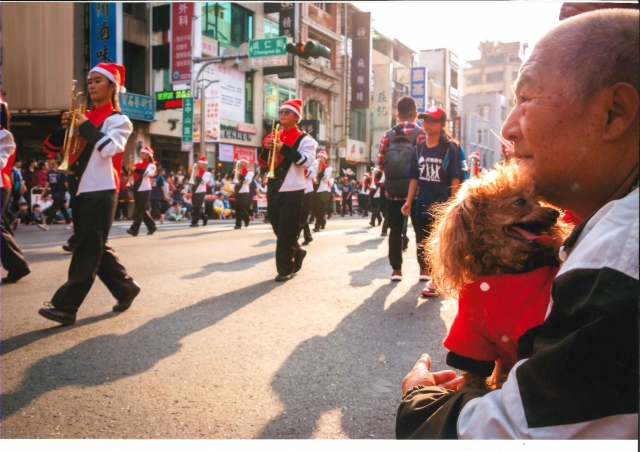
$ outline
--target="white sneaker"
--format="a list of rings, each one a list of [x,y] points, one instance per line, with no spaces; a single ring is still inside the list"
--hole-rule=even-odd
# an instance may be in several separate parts
[[[391,281],[402,281],[402,272],[398,270],[394,270],[392,273],[391,278],[390,276]]]
[[[49,226],[46,224],[36,224],[39,228],[45,231],[48,231],[49,230]]]
[[[73,227],[73,223],[69,223],[66,227],[65,229],[67,230],[71,230]]]
[[[428,275],[425,271],[421,271],[420,273],[419,280],[422,281],[428,281],[430,279]]]

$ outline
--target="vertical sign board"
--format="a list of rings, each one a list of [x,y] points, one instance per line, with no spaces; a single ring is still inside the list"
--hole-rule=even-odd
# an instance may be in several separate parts
[[[371,61],[371,13],[353,13],[352,18],[352,50],[351,73],[351,109],[366,109],[370,107],[370,83]]]
[[[372,143],[380,143],[383,133],[387,131],[391,126],[392,112],[392,100],[391,81],[392,67],[390,63],[373,65],[374,81],[374,86],[373,105],[371,106],[373,119],[372,136]]]
[[[410,91],[410,95],[415,101],[418,113],[425,112],[426,98],[426,67],[413,67],[411,70],[411,76],[410,80],[411,86]]]
[[[192,97],[187,97],[182,99],[183,101],[182,126],[181,147],[182,152],[192,152],[193,148],[193,110],[194,106]]]
[[[191,84],[191,59],[192,37],[192,27],[194,3],[179,2],[171,4],[171,20],[170,73],[170,82],[173,84],[177,83],[186,84]]]
[[[92,68],[101,63],[110,63],[117,62],[117,48],[116,3],[112,2],[106,2],[102,3],[90,3],[90,67]]]
[[[297,23],[298,3],[264,3],[264,10],[265,14],[279,12],[279,37],[290,37],[294,41],[297,34]],[[286,66],[266,67],[263,68],[263,75],[269,75],[277,74],[279,79],[291,78],[295,78],[295,67],[292,54],[288,54],[288,63]]]

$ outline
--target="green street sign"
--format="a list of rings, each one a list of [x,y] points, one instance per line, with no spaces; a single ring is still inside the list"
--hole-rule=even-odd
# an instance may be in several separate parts
[[[182,127],[182,142],[193,142],[193,114],[194,112],[193,97],[184,97],[183,100]]]
[[[286,49],[287,41],[287,37],[278,37],[274,38],[249,40],[249,58],[259,58],[283,56],[287,55]]]

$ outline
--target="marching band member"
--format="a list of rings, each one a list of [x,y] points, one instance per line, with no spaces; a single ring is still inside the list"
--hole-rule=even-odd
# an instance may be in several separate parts
[[[379,226],[382,222],[380,203],[380,197],[382,188],[380,184],[380,179],[382,175],[381,171],[376,174],[375,171],[372,175],[372,182],[370,186],[370,200],[372,208],[372,216],[371,220],[369,224],[374,228],[377,219]]]
[[[122,65],[111,63],[100,63],[89,72],[88,90],[95,107],[85,114],[77,113],[76,124],[79,134],[73,136],[73,140],[80,140],[82,151],[71,156],[69,168],[74,173],[68,177],[69,190],[76,196],[73,209],[78,211],[75,233],[77,241],[70,265],[67,282],[60,287],[49,302],[38,313],[48,319],[67,325],[75,323],[77,310],[81,306],[97,275],[118,301],[113,307],[113,311],[122,312],[127,310],[141,290],[139,285],[129,276],[112,248],[108,245],[107,240],[114,217],[118,195],[120,171],[126,143],[133,129],[131,121],[120,110],[117,93],[124,92],[125,69]],[[65,133],[71,122],[71,111],[62,114],[62,129],[47,137],[44,147],[51,152],[61,151]]]
[[[365,174],[362,180],[359,184],[358,193],[358,199],[359,209],[362,213],[362,217],[368,217],[368,211],[369,197],[370,189],[369,191],[370,181],[369,173],[365,173]]]
[[[236,221],[234,229],[240,229],[243,221],[244,221],[245,227],[249,227],[250,217],[248,208],[252,200],[250,199],[251,185],[255,173],[248,169],[249,162],[245,159],[240,159],[241,168],[239,174],[238,173],[239,182],[235,187],[235,199]]]
[[[317,180],[318,185],[315,196],[315,225],[314,232],[318,232],[325,228],[326,222],[325,216],[328,212],[331,201],[331,178],[332,168],[326,164],[327,155],[324,149],[317,152],[318,165]]]
[[[314,180],[316,176],[318,167],[318,162],[316,159],[311,166],[311,167],[305,170],[305,183],[306,185],[302,203],[302,204],[298,237],[300,232],[304,232],[304,241],[302,245],[308,245],[313,239],[309,226],[309,216],[313,203],[313,197],[315,196],[314,185]]]
[[[280,123],[283,129],[277,142],[270,133],[263,141],[263,146],[259,158],[259,165],[267,169],[272,148],[276,147],[275,178],[269,178],[267,195],[268,203],[267,214],[277,239],[276,254],[276,266],[278,274],[275,280],[279,282],[291,279],[301,268],[306,252],[297,242],[299,234],[299,223],[305,187],[304,169],[308,168],[313,164],[317,142],[306,133],[296,127],[302,116],[302,100],[293,99],[283,103],[279,111]]]
[[[126,232],[133,236],[137,236],[139,231],[140,226],[143,220],[148,231],[147,235],[151,235],[158,229],[147,208],[150,199],[151,191],[151,178],[155,175],[157,168],[153,160],[154,151],[148,147],[143,147],[140,151],[141,162],[135,164],[133,176],[134,180],[134,197],[135,201],[134,208],[133,222],[130,228]]]
[[[197,162],[197,169],[194,169],[195,173],[195,182],[192,188],[192,205],[193,209],[192,214],[192,222],[190,227],[198,227],[198,223],[201,217],[203,221],[203,226],[207,226],[208,218],[203,207],[207,187],[211,181],[211,175],[207,170],[206,172],[207,162],[206,157],[202,156]]]
[[[0,256],[2,265],[8,272],[7,276],[1,279],[2,285],[14,283],[30,273],[30,268],[13,237],[13,233],[6,216],[6,210],[11,197],[11,173],[16,155],[16,146],[13,136],[9,130],[10,116],[8,106],[3,100],[0,93],[0,167],[2,178],[0,182],[2,207],[1,238]]]

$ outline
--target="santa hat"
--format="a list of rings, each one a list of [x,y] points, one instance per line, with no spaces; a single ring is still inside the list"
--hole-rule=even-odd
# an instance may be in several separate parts
[[[327,154],[324,150],[320,150],[317,154],[317,158],[322,157],[326,159],[328,158],[327,155]]]
[[[118,92],[122,93],[126,92],[126,88],[124,87],[125,79],[125,69],[122,65],[114,63],[99,63],[89,72],[96,72],[100,73],[108,78],[112,82],[116,84],[118,88]]]
[[[481,157],[480,153],[476,151],[477,152],[473,152],[470,154],[470,158],[474,158],[480,161]]]
[[[249,161],[247,159],[243,158],[242,158],[237,161],[242,162],[249,164]]]
[[[287,109],[291,110],[298,115],[298,120],[299,122],[302,117],[302,100],[300,99],[293,99],[286,101],[281,105],[281,109]]]
[[[146,146],[140,150],[140,154],[146,153],[147,154],[151,157],[149,158],[153,158],[154,152],[152,149]]]
[[[199,164],[203,164],[207,165],[208,162],[207,161],[206,157],[203,156],[202,158],[201,156],[197,162]]]

